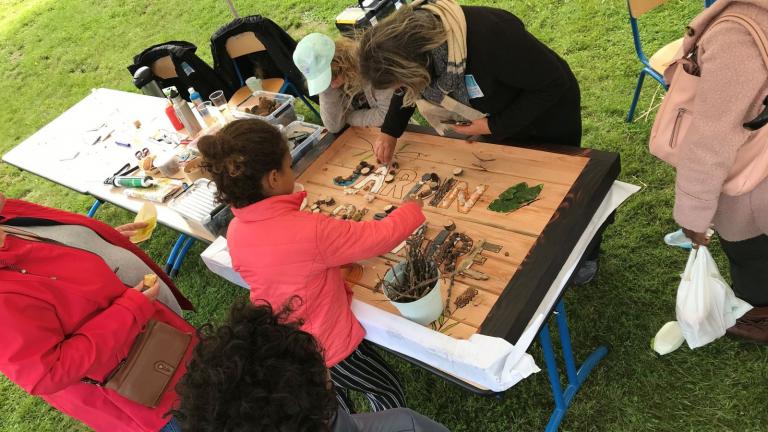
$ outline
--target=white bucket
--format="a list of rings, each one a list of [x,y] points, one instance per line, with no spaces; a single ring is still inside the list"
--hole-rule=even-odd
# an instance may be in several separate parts
[[[416,301],[405,303],[390,301],[398,310],[403,317],[422,325],[428,325],[439,318],[443,311],[444,306],[441,287],[441,278],[435,282],[435,285],[427,295]],[[403,262],[393,267],[398,276],[402,274],[404,266]],[[391,269],[385,275],[385,280],[390,281],[394,281],[394,276]]]

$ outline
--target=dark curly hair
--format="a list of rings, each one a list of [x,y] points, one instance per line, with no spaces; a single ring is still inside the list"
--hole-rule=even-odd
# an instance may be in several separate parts
[[[215,134],[201,137],[197,145],[204,159],[201,165],[210,172],[217,187],[217,199],[236,208],[242,208],[265,198],[262,188],[262,180],[270,171],[281,169],[288,147],[286,138],[277,128],[261,120],[255,119],[240,119],[228,124]]]
[[[329,384],[328,374],[320,347],[313,336],[299,329],[301,322],[288,321],[298,299],[294,298],[287,306],[276,314],[267,302],[258,305],[242,302],[235,304],[226,323],[215,329],[208,323],[198,331],[200,339],[186,373],[176,388],[181,398],[180,408],[171,412],[180,422],[184,432],[234,432],[245,431],[316,432],[329,430],[329,424],[337,408],[334,391]]]

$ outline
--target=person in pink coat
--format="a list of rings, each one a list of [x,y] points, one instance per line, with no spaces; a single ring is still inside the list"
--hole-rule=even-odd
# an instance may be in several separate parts
[[[193,335],[195,330],[179,314],[182,308],[191,309],[192,305],[177,291],[173,283],[153,261],[127,239],[139,225],[131,224],[114,229],[94,219],[14,199],[6,200],[0,195],[0,372],[32,395],[38,396],[60,411],[83,422],[96,431],[121,432],[178,432],[178,422],[168,414],[178,399],[174,387],[184,373],[186,361],[191,357],[194,343],[190,346],[155,408],[132,401],[110,389],[90,383],[104,381],[121,365],[139,334],[151,318]],[[153,273],[159,277],[154,286],[144,290],[143,275]]]
[[[286,138],[274,127],[259,120],[238,120],[227,125],[217,133],[200,139],[198,146],[217,186],[219,200],[232,206],[234,217],[228,229],[227,239],[234,269],[241,274],[250,287],[251,301],[264,300],[279,308],[293,297],[298,297],[302,303],[296,308],[295,317],[303,322],[302,329],[316,337],[323,350],[326,364],[339,391],[339,399],[350,411],[354,409],[347,395],[348,390],[364,392],[374,411],[405,406],[405,400],[401,385],[393,372],[363,338],[365,332],[351,310],[352,291],[345,282],[341,266],[386,253],[402,242],[425,221],[420,201],[407,201],[383,220],[360,222],[334,219],[325,215],[299,210],[307,192],[294,192],[294,178]]]
[[[723,193],[723,186],[733,166],[740,148],[752,132],[744,127],[744,123],[756,118],[765,108],[764,103],[768,94],[768,72],[757,42],[745,27],[729,21],[708,29],[720,17],[730,14],[738,14],[751,18],[768,36],[768,5],[765,0],[719,0],[689,24],[689,33],[695,35],[704,33],[698,41],[697,60],[700,73],[692,124],[681,145],[686,148],[677,165],[674,217],[685,233],[696,244],[708,245],[710,240],[706,234],[711,225],[718,232],[721,245],[729,260],[734,293],[755,307],[738,320],[736,325],[728,330],[729,335],[752,341],[768,343],[768,179],[764,180],[749,192],[738,196],[731,196]],[[685,46],[686,52],[693,46]]]

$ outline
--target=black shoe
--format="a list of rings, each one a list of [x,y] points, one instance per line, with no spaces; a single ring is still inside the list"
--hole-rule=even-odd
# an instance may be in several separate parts
[[[591,260],[584,261],[580,267],[576,269],[576,271],[572,277],[571,281],[574,285],[581,286],[589,283],[593,281],[599,269],[599,263],[597,259]]]

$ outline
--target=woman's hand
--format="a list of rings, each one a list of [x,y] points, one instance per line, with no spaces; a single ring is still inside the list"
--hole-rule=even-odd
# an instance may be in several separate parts
[[[707,233],[703,233],[695,232],[686,228],[682,228],[684,234],[691,240],[695,247],[702,246],[708,246],[710,242],[710,238]]]
[[[137,232],[139,230],[147,227],[149,225],[145,222],[134,222],[136,223],[131,223],[119,226],[115,228],[122,235],[127,238],[134,236]]]
[[[151,287],[147,288],[144,284],[143,280],[133,288],[131,288],[142,293],[150,302],[154,302],[157,298],[160,291],[160,287],[159,280],[154,283]]]
[[[450,127],[457,133],[469,136],[480,135],[487,135],[491,134],[488,123],[488,117],[484,117],[473,121],[471,125],[465,126],[455,125]]]
[[[379,163],[388,164],[392,161],[397,141],[397,138],[381,132],[372,145],[373,147],[373,152]]]

